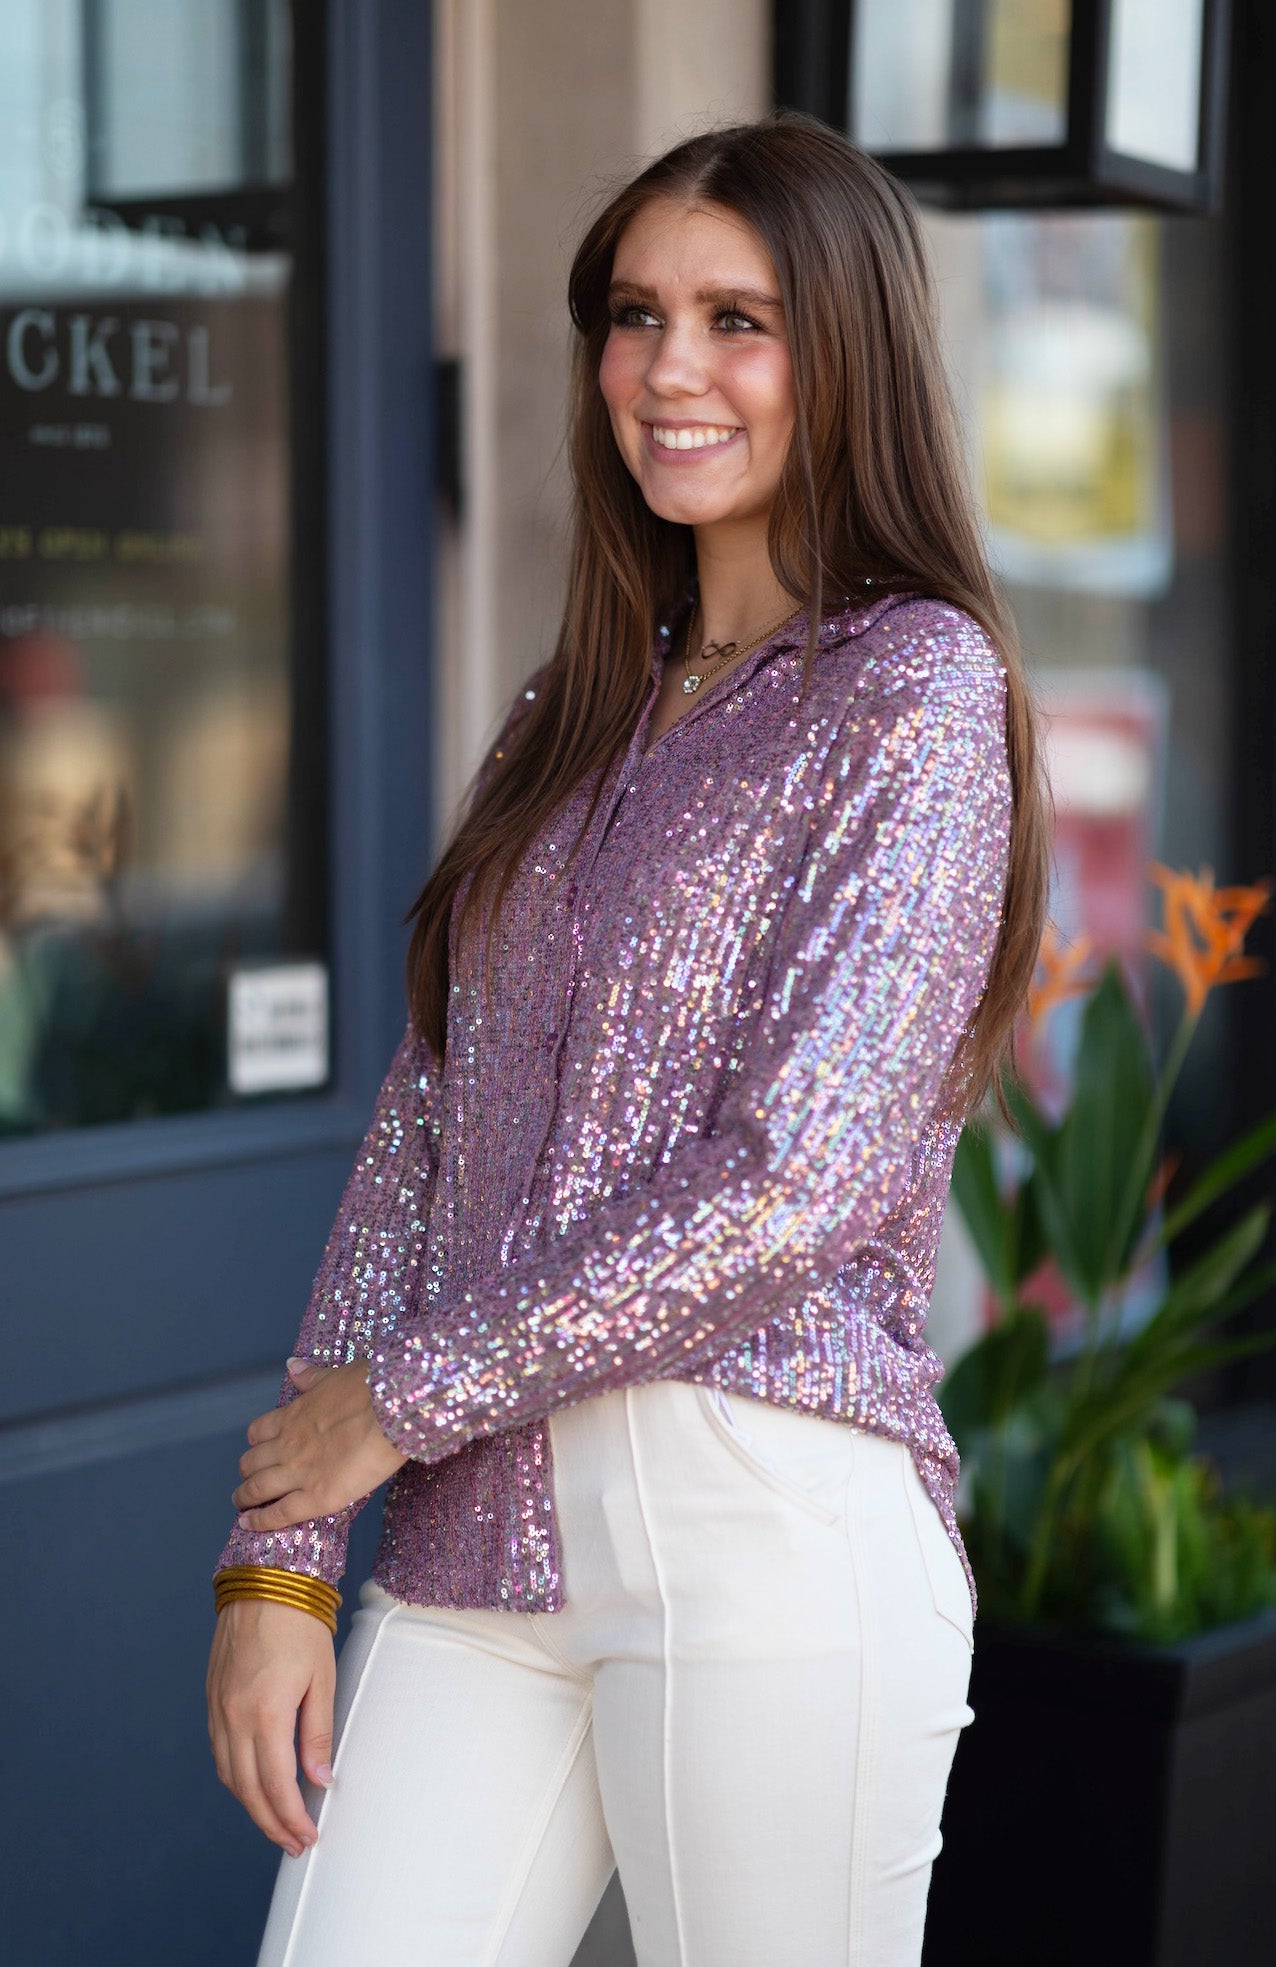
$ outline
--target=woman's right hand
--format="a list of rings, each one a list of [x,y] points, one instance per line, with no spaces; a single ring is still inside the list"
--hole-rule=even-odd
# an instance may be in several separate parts
[[[209,1734],[220,1780],[235,1795],[264,1834],[294,1857],[316,1840],[317,1832],[305,1806],[297,1776],[294,1731],[297,1727],[301,1765],[308,1779],[324,1788],[330,1786],[335,1680],[335,1645],[325,1624],[308,1612],[265,1600],[243,1599],[232,1602],[218,1615],[207,1676]]]

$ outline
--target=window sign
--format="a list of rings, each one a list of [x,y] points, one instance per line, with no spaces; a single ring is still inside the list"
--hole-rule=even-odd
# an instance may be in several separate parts
[[[0,1135],[230,1105],[244,1092],[321,1083],[316,1040],[303,1076],[243,1083],[227,1040],[234,981],[249,965],[324,962],[315,862],[322,857],[321,759],[296,745],[298,694],[319,689],[314,633],[300,634],[291,579],[299,542],[297,424],[314,410],[293,401],[295,260],[287,242],[287,40],[283,7],[226,0],[0,0],[5,38],[0,125]]]
[[[228,1013],[229,1047],[228,1071],[232,1090],[243,1095],[320,1086],[328,1078],[328,976],[323,964],[310,963],[273,965],[234,971],[230,977]]]

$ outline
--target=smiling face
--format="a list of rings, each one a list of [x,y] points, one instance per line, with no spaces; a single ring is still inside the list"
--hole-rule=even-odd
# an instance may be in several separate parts
[[[750,227],[720,206],[689,206],[668,197],[655,197],[630,220],[615,248],[609,301],[611,323],[598,378],[619,450],[651,509],[664,519],[697,527],[764,526],[776,493],[794,424],[795,410],[791,360],[777,278],[768,251]]]

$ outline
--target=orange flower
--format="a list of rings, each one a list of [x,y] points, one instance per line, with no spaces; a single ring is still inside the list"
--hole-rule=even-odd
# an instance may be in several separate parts
[[[1078,974],[1092,952],[1093,944],[1088,934],[1081,932],[1072,944],[1066,944],[1053,921],[1047,921],[1042,940],[1038,960],[1040,979],[1031,986],[1027,995],[1026,1009],[1030,1024],[1036,1027],[1058,1003],[1087,989],[1092,979]]]
[[[1167,1154],[1162,1159],[1148,1186],[1145,1198],[1145,1207],[1148,1212],[1152,1211],[1163,1198],[1168,1190],[1168,1186],[1179,1166],[1181,1157],[1175,1154]]]
[[[1198,1015],[1212,987],[1262,973],[1261,961],[1241,955],[1244,939],[1256,917],[1270,906],[1272,881],[1214,890],[1212,869],[1205,867],[1197,877],[1152,861],[1150,875],[1162,887],[1164,929],[1147,931],[1146,947],[1174,970],[1183,986],[1189,1015]]]

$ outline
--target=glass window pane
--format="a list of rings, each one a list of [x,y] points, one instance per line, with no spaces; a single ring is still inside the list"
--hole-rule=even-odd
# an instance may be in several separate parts
[[[175,185],[150,172],[147,190],[164,204],[162,222],[94,205],[89,183],[86,38],[78,0],[0,0],[5,53],[0,121],[0,442],[7,465],[0,500],[0,1132],[9,1134],[227,1105],[240,1096],[322,1084],[327,1074],[321,758],[294,746],[299,690],[322,687],[313,632],[300,636],[291,582],[298,537],[298,448],[314,425],[314,405],[293,404],[292,254],[242,249],[232,197],[224,212],[206,198],[184,216]],[[231,81],[249,74],[251,49],[287,56],[286,42],[246,31],[273,10],[118,1],[100,10],[113,34],[154,29],[147,61],[104,68],[105,128],[160,131],[151,163],[221,174],[233,162],[246,118]],[[206,82],[210,115],[183,150],[171,114]],[[218,47],[213,22],[245,34],[222,82],[194,65]],[[142,151],[121,151],[117,185],[139,185]],[[262,91],[286,101],[287,76]],[[276,1069],[261,1039],[275,1031]]]
[[[881,0],[869,0],[855,8],[852,53],[852,127],[856,141],[875,152],[943,148],[947,140],[952,62],[953,0],[900,0],[900,4],[883,4]]]
[[[1214,867],[1220,883],[1253,879],[1268,871],[1233,863],[1228,839],[1233,761],[1227,504],[1228,335],[1223,222],[1117,213],[925,215],[937,267],[948,348],[995,561],[1020,628],[1037,698],[1044,710],[1057,825],[1051,911],[1066,937],[1088,936],[1097,955],[1119,952],[1142,982],[1163,1033],[1173,1029],[1181,1004],[1177,986],[1142,950],[1142,932],[1158,910],[1145,864],[1150,856],[1177,867]],[[1202,1024],[1178,1094],[1177,1135],[1190,1155],[1205,1151],[1215,1120],[1231,1004]],[[1044,1040],[1061,1071],[1076,1035],[1079,1004],[1063,1004],[1051,1015]]]
[[[1068,42],[1071,22],[1070,0],[860,0],[855,9],[852,51],[852,128],[856,140],[876,152],[932,150],[969,146],[999,147],[1061,143],[1066,135]]]
[[[84,0],[84,89],[91,191],[98,198],[121,200],[157,193],[216,189],[248,183],[283,182],[290,176],[287,0],[123,0]]]
[[[988,313],[980,381],[985,490],[993,547],[1003,574],[1025,582],[1145,596],[1165,590],[1171,553],[1163,458],[1157,289],[1159,231],[1152,220],[1122,213],[1023,223],[1014,215],[990,215],[981,229],[983,285]]]
[[[1196,170],[1199,160],[1200,93],[1204,0],[1114,0],[1108,85],[1107,140],[1110,148],[1122,154],[1184,171]]]

